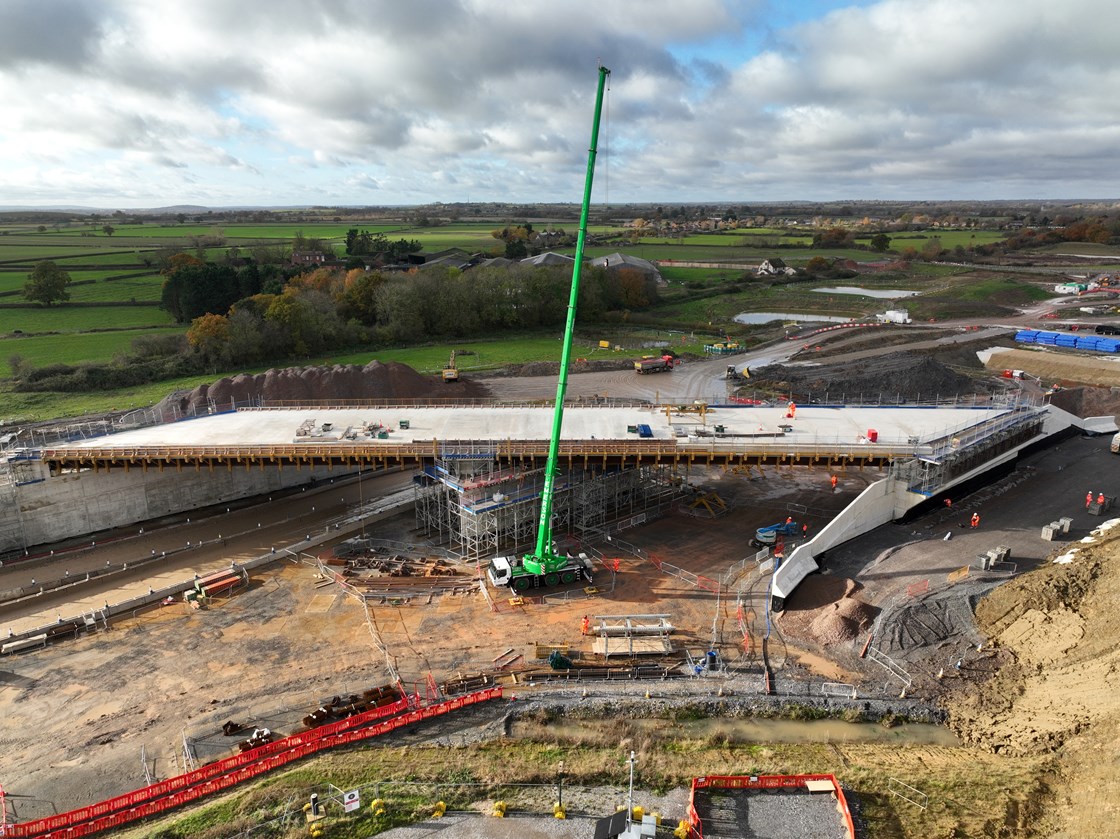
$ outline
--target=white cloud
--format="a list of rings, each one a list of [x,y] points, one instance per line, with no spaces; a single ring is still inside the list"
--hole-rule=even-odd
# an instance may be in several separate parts
[[[492,0],[277,0],[268,4],[225,0],[7,1],[0,39],[0,99],[5,105],[5,129],[0,138],[0,191],[30,203],[121,201],[153,205],[183,202],[286,203],[370,200],[371,190],[385,203],[458,199],[574,200],[583,177],[597,62],[614,70],[601,144],[614,200],[687,201],[886,197],[1073,197],[1116,193],[1119,60],[1115,56],[1120,20],[1107,0],[1071,0],[1059,6],[1042,0],[886,0],[847,7],[838,0],[832,10],[779,29],[775,14],[792,8],[755,0],[648,0],[639,7],[621,0],[570,0],[562,4]]]

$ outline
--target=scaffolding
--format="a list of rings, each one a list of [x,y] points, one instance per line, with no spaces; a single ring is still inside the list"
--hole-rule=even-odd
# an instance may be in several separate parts
[[[520,548],[534,543],[536,536],[545,469],[533,463],[515,465],[500,462],[495,449],[464,444],[445,448],[416,478],[416,526],[437,543],[444,543],[471,560],[496,555],[503,547]],[[603,531],[608,524],[643,512],[649,518],[662,514],[680,497],[682,481],[676,480],[673,467],[665,464],[595,470],[574,468],[560,471],[556,477],[553,513],[553,531],[581,539]]]

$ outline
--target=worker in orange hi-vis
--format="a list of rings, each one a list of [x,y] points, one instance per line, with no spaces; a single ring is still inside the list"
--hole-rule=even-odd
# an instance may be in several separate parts
[[[944,504],[947,509],[952,507],[952,502],[950,498],[945,498],[944,500]]]
[[[807,538],[808,524],[803,524],[802,529],[803,538]]]
[[[590,630],[590,620],[588,616],[584,615],[581,622],[581,635],[588,635]]]
[[[1085,503],[1086,509],[1089,508],[1093,500],[1093,492],[1089,491],[1086,496]]]
[[[838,477],[835,475],[831,475],[830,480],[831,487],[834,491],[836,489],[838,482]]]
[[[787,518],[785,523],[788,525],[792,523],[793,523],[793,521],[792,516],[787,517]]]
[[[978,513],[973,513],[970,524],[971,528],[978,528],[980,521],[980,517]]]
[[[1106,499],[1102,491],[1098,495],[1096,500],[1099,505],[1103,505]]]
[[[620,559],[616,557],[613,561],[613,571],[617,574],[620,570]]]

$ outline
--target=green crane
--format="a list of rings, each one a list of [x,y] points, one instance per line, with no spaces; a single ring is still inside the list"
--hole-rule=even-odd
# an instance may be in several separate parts
[[[568,369],[573,339],[576,311],[594,174],[601,112],[606,81],[610,73],[608,68],[600,66],[592,132],[571,285],[548,455],[541,498],[541,506],[536,545],[533,553],[525,555],[522,560],[523,569],[537,576],[553,573],[565,567],[571,559],[554,554],[551,522],[554,488],[563,415],[563,406],[568,380]]]

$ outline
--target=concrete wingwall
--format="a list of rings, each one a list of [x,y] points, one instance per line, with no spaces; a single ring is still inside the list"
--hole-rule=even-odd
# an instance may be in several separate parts
[[[904,505],[903,510],[924,498],[918,494],[915,502],[907,503],[910,499],[896,499],[896,494],[900,492],[906,496],[917,495],[908,491],[895,479],[886,477],[871,484],[820,531],[814,538],[798,546],[779,564],[772,581],[773,608],[780,609],[786,599],[803,579],[819,568],[815,557],[829,549],[889,522],[895,517],[897,501],[901,500]]]
[[[0,553],[18,551],[112,528],[134,524],[216,504],[278,491],[345,474],[322,467],[297,469],[290,465],[285,467],[216,469],[212,471],[141,469],[74,472],[5,488],[8,503],[0,505]]]
[[[905,515],[908,510],[926,500],[926,496],[909,490],[904,483],[888,476],[870,485],[812,539],[800,545],[779,563],[772,580],[772,608],[778,612],[784,607],[785,601],[804,578],[818,569],[817,556],[838,545]],[[948,490],[1017,458],[1022,450],[1063,432],[1071,427],[1084,428],[1082,419],[1052,406],[1048,406],[1040,433],[945,484],[939,491]]]

